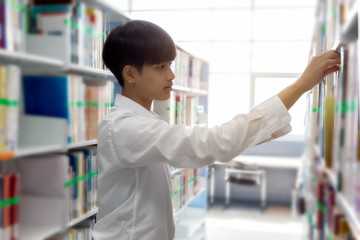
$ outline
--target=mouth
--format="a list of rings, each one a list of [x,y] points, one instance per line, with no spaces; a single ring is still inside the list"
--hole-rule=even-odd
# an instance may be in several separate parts
[[[170,91],[172,90],[172,86],[174,85],[170,85],[166,87],[163,89]]]

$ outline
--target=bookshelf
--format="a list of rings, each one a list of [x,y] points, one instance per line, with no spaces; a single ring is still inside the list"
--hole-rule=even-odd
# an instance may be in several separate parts
[[[68,26],[64,35],[48,37],[29,34],[23,30],[22,41],[24,48],[20,50],[10,50],[6,47],[0,48],[0,66],[11,64],[18,67],[21,74],[18,80],[18,106],[16,110],[17,118],[16,122],[17,128],[17,144],[11,149],[0,151],[0,175],[17,168],[18,161],[30,161],[35,158],[44,159],[56,155],[65,155],[91,149],[96,153],[97,138],[84,139],[69,143],[68,138],[69,125],[67,119],[63,117],[59,118],[48,116],[38,116],[25,114],[26,105],[22,80],[22,76],[78,76],[87,84],[101,85],[107,82],[111,87],[107,93],[112,101],[115,94],[119,93],[114,90],[114,83],[118,82],[111,72],[105,69],[72,62],[69,57],[71,53],[70,31]],[[58,195],[47,197],[37,194],[20,193],[20,232],[20,240],[45,239],[65,232],[72,227],[82,224],[96,215],[98,208],[92,209],[72,220],[66,215],[69,211],[69,193],[65,190]],[[178,47],[178,52],[186,57],[174,66],[175,75],[181,70],[182,77],[177,79],[173,87],[173,95],[182,94],[183,102],[190,101],[197,106],[202,105],[200,114],[197,108],[187,117],[185,107],[182,119],[187,128],[198,126],[207,127],[207,96],[208,66],[206,61],[199,59],[182,49]],[[189,187],[194,182],[201,183],[202,188],[195,193],[182,207],[180,212],[175,213],[177,230],[190,223],[195,213],[199,223],[195,229],[189,231],[185,229],[181,238],[190,234],[191,239],[203,239],[205,232],[206,194],[206,176],[207,167],[198,170],[198,179],[194,180],[195,176],[189,179]],[[113,1],[87,0],[81,0],[87,7],[101,10],[106,20],[110,22],[123,23],[130,19]],[[183,169],[175,169],[170,175],[178,176],[189,170]],[[24,5],[30,4],[31,0],[21,0]],[[58,49],[48,49],[53,44],[57,45]],[[24,12],[18,12],[20,16],[25,17]],[[195,71],[191,64],[197,67]],[[104,32],[109,30],[104,28]],[[192,84],[196,81],[197,85]]]
[[[360,239],[360,217],[358,184],[360,175],[359,155],[360,145],[359,123],[360,117],[359,102],[359,63],[358,59],[359,53],[359,22],[358,13],[360,5],[358,0],[318,0],[316,10],[316,22],[314,30],[314,35],[310,50],[310,57],[318,55],[330,49],[338,51],[342,56],[341,71],[328,75],[323,82],[316,86],[307,94],[308,104],[306,118],[306,153],[307,159],[305,163],[306,169],[306,209],[308,221],[308,239]]]

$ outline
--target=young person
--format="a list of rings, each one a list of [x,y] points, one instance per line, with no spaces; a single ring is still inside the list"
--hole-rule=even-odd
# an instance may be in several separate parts
[[[94,227],[93,236],[96,240],[142,239],[165,240],[173,239],[175,233],[172,210],[171,174],[169,165],[181,168],[198,168],[211,164],[215,161],[228,162],[248,148],[284,135],[291,131],[289,110],[299,97],[320,82],[328,74],[339,70],[340,56],[336,51],[330,51],[313,58],[299,79],[276,95],[255,107],[247,114],[236,115],[232,120],[214,128],[198,127],[189,130],[182,125],[169,125],[151,111],[152,100],[167,100],[170,96],[172,81],[175,77],[169,65],[176,57],[175,43],[163,29],[152,23],[138,20],[129,22],[114,29],[108,36],[103,49],[103,60],[122,86],[122,94],[116,96],[115,105],[99,125],[98,144],[99,176],[99,204],[98,221]]]

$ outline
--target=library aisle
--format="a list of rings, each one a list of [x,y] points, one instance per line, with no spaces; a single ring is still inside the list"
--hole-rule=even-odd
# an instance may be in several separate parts
[[[0,0],[0,240],[120,240],[127,239],[226,240],[239,239],[264,240],[360,240],[360,155],[359,18],[360,0],[96,0]],[[325,77],[320,83],[303,95],[287,113],[277,94],[298,79],[312,58],[333,49],[341,55],[340,70]],[[265,128],[253,127],[262,113],[273,116]],[[235,141],[252,146],[241,151]],[[167,80],[165,89],[155,91],[162,83]],[[248,125],[239,133],[239,123]],[[286,124],[291,115],[291,130]],[[248,123],[245,116],[255,116]]]

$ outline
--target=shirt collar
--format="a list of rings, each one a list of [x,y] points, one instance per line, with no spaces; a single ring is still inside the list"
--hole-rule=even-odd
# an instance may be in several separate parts
[[[129,109],[133,110],[138,114],[142,116],[151,118],[155,118],[159,119],[159,117],[155,112],[151,111],[149,111],[141,105],[131,99],[120,94],[116,94],[115,103],[116,106],[122,109]]]

